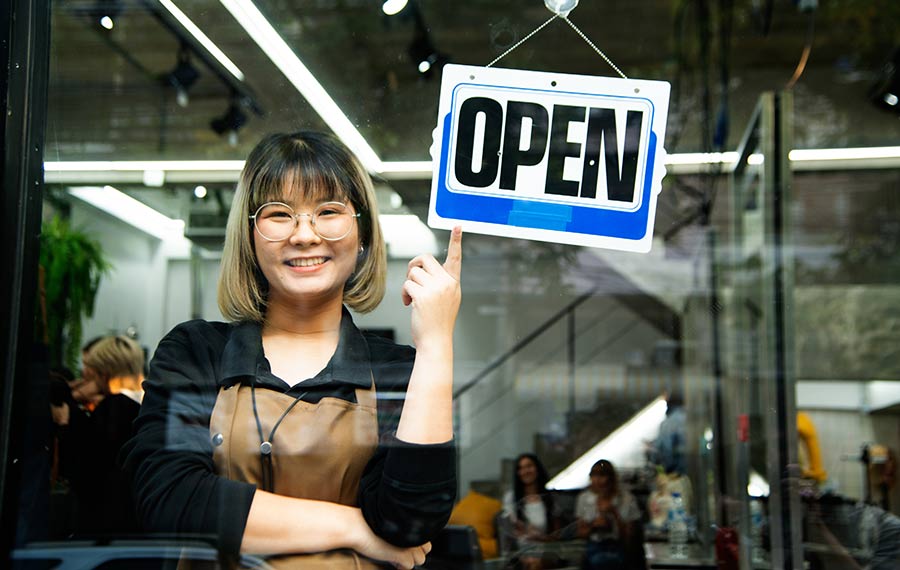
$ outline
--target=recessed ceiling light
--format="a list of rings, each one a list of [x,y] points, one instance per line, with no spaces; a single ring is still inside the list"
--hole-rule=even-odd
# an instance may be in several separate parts
[[[202,199],[206,197],[208,192],[204,185],[199,185],[195,187],[194,192],[195,197]]]

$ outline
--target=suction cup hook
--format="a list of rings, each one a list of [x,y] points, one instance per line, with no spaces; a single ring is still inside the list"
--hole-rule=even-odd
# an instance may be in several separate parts
[[[565,19],[571,11],[578,5],[578,0],[543,0],[547,9]]]

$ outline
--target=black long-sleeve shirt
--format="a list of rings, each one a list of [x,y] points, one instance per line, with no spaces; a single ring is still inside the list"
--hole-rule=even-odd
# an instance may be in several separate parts
[[[448,521],[456,493],[455,444],[418,445],[401,442],[393,436],[399,410],[390,409],[395,397],[406,392],[414,358],[414,349],[359,332],[345,309],[337,349],[326,367],[316,376],[292,387],[272,374],[262,348],[260,324],[248,322],[234,323],[191,321],[177,326],[162,340],[150,364],[140,416],[135,422],[135,436],[124,447],[120,460],[133,485],[138,516],[147,530],[156,532],[213,535],[224,554],[238,554],[256,485],[225,478],[216,474],[209,430],[210,418],[220,387],[249,382],[254,376],[256,388],[278,390],[314,404],[326,396],[356,402],[355,389],[370,387],[373,376],[378,397],[379,446],[364,471],[359,487],[358,504],[366,521],[377,535],[398,546],[414,546],[430,540]]]

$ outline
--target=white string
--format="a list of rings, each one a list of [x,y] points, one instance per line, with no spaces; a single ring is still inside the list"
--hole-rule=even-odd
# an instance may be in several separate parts
[[[569,24],[578,35],[598,54],[623,78],[627,79],[624,73],[572,22],[567,17],[554,14],[554,15],[495,59],[485,66],[490,68],[496,63],[523,44],[526,41],[540,31],[554,20],[560,17]]]
[[[501,59],[510,53],[541,30],[551,22],[559,16],[555,14],[533,31],[492,61],[485,67],[491,67]]]
[[[595,45],[591,41],[576,25],[567,18],[563,19],[581,36],[583,40],[611,66],[623,79],[628,79],[625,75],[603,52]]]

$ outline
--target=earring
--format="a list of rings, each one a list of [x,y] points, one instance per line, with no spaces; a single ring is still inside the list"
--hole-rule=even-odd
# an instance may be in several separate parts
[[[359,246],[359,250],[358,250],[360,255],[364,253],[365,251],[365,249],[363,245],[362,244]]]

